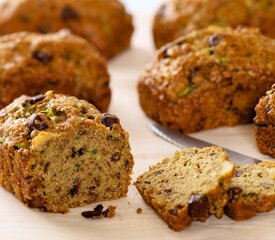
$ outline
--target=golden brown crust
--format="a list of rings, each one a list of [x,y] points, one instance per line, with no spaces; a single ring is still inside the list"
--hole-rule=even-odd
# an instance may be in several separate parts
[[[248,165],[237,167],[229,190],[229,200],[225,208],[225,213],[230,217],[235,220],[244,220],[250,218],[254,216],[258,213],[271,211],[275,206],[275,162],[267,161],[258,164]]]
[[[210,25],[236,27],[239,25],[244,25],[248,19],[249,10],[244,0],[233,0],[229,1],[225,0],[172,0],[168,1],[160,7],[154,19],[153,32],[156,47],[159,48],[165,44],[174,40],[183,34],[189,33],[194,30],[206,27]],[[231,14],[228,14],[229,10]]]
[[[75,36],[65,31],[61,31],[57,33],[44,35],[24,32],[11,34],[0,37],[0,44],[1,48],[0,53],[0,108],[4,107],[15,99],[23,94],[32,95],[43,93],[48,90],[53,90],[60,93],[73,95],[91,102],[102,111],[106,111],[110,101],[111,92],[109,86],[109,77],[105,61],[98,53],[86,40]]]
[[[274,158],[275,158],[275,85],[273,85],[271,89],[266,93],[266,95],[261,98],[255,109],[256,113],[256,117],[254,118],[255,128],[254,130],[256,139],[257,145],[260,151],[264,154],[266,154]]]
[[[275,19],[274,14],[275,4],[275,0],[233,0],[229,1],[225,0],[172,0],[168,1],[160,7],[154,19],[153,32],[156,47],[158,48],[186,33],[212,25],[222,27],[229,26],[234,28],[238,26],[244,26],[260,28],[261,32],[270,37],[275,37],[275,33],[273,25]]]
[[[70,207],[80,206],[99,201],[116,199],[127,195],[131,179],[130,175],[133,167],[133,159],[130,150],[128,135],[122,128],[117,117],[109,114],[102,114],[92,105],[85,101],[72,97],[47,92],[46,94],[33,97],[22,96],[0,111],[0,184],[28,206],[51,212],[67,212]]]
[[[53,0],[44,0],[40,1],[30,0],[5,0],[0,3],[0,35],[15,32],[24,31],[28,31],[46,33],[55,32],[63,28],[68,28],[75,34],[82,36],[94,44],[97,48],[105,57],[110,58],[129,47],[131,37],[133,30],[131,15],[127,14],[122,3],[117,0]]]
[[[227,28],[210,27],[205,29],[193,32],[163,47],[158,51],[154,60],[145,70],[141,76],[138,85],[140,103],[147,116],[169,128],[183,132],[192,132],[227,125],[232,126],[239,124],[251,122],[254,116],[254,108],[258,101],[275,81],[275,46],[274,41],[261,35],[257,30],[241,28],[234,30]]]

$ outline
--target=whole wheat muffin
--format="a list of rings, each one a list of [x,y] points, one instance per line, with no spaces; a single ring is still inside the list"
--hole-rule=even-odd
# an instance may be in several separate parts
[[[122,128],[117,117],[110,114],[101,114],[94,106],[83,100],[68,96],[55,94],[51,91],[45,94],[32,97],[22,96],[0,111],[0,184],[28,206],[51,212],[67,212],[70,207],[80,206],[98,201],[115,199],[126,196],[130,182],[130,176],[133,165],[133,161],[128,140],[128,135]]]
[[[275,41],[260,34],[257,30],[241,28],[234,30],[230,28],[208,27],[208,28],[196,31],[178,39],[172,43],[165,46],[158,51],[154,60],[146,69],[140,78],[138,85],[140,103],[147,116],[167,127],[183,132],[192,132],[227,125],[232,126],[238,124],[251,122],[255,115],[254,108],[259,100],[275,81]]]
[[[171,157],[165,158],[163,161],[152,167],[146,172],[137,178],[135,185],[145,201],[155,209],[158,213],[168,224],[173,230],[180,231],[191,225],[192,221],[199,221],[204,222],[210,215],[214,215],[219,218],[223,216],[223,209],[228,199],[227,191],[230,184],[234,169],[234,164],[228,161],[228,155],[219,147],[209,147],[201,149],[195,148],[191,148],[178,151]]]
[[[27,31],[45,33],[55,32],[63,28],[68,28],[75,34],[82,36],[94,44],[97,48],[105,57],[110,58],[129,47],[131,37],[133,30],[131,15],[127,14],[121,2],[117,0],[44,0],[2,0],[0,3],[0,35],[14,32]]]
[[[40,34],[24,32],[11,34],[0,37],[0,108],[4,107],[22,94],[33,95],[43,93],[48,90],[54,90],[61,93],[73,95],[91,102],[102,111],[106,111],[110,101],[111,92],[109,86],[109,77],[105,60],[99,54],[95,48],[84,39],[73,35],[66,31],[59,31],[61,32],[50,34]]]
[[[270,37],[275,37],[275,31],[273,26],[275,21],[275,0],[168,0],[158,10],[154,20],[153,29],[153,33],[156,47],[158,48],[165,44],[174,40],[178,37],[194,30],[203,28],[212,25],[223,27],[225,26],[229,26],[234,28],[240,25],[256,27],[260,28],[263,33]]]
[[[275,206],[275,162],[271,162],[266,161],[258,164],[246,165],[237,167],[229,190],[229,200],[225,208],[225,213],[232,218],[236,220],[244,220],[253,217],[256,213],[263,212],[267,212],[272,210]]]
[[[260,151],[265,154],[269,155],[274,158],[275,158],[275,85],[273,85],[271,89],[267,91],[266,95],[261,98],[255,109],[256,111],[256,117],[254,118],[255,128],[255,134],[257,145]]]

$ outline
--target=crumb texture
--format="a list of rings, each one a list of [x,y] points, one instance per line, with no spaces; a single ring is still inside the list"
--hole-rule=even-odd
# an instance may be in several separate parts
[[[271,211],[275,206],[275,162],[266,161],[258,164],[248,165],[237,167],[235,171],[229,191],[229,200],[225,208],[225,213],[233,219],[238,220],[244,220],[253,217],[256,213],[265,212]]]
[[[94,106],[83,100],[68,96],[48,92],[45,94],[32,97],[22,96],[0,111],[0,184],[8,190],[14,193],[16,197],[22,201],[30,207],[40,208],[42,210],[52,212],[66,212],[69,208],[105,200],[111,200],[126,196],[130,182],[133,162],[128,139],[128,134],[123,130],[117,117],[109,114],[101,114]]]
[[[161,162],[154,166],[150,167],[149,171],[146,172],[137,178],[135,185],[146,202],[153,207],[172,229],[177,231],[182,230],[191,225],[192,221],[199,221],[204,222],[210,215],[214,215],[219,218],[223,216],[223,208],[228,199],[227,192],[233,173],[234,165],[228,161],[228,156],[220,147],[209,147],[204,149],[194,148],[186,149],[176,152],[173,157],[166,158]]]

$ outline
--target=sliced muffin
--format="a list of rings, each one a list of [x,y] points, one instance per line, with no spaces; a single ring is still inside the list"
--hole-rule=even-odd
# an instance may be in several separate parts
[[[235,173],[229,190],[229,200],[225,208],[225,213],[230,217],[235,220],[244,220],[253,217],[256,213],[265,212],[271,211],[275,206],[275,162],[267,161],[251,165],[247,165],[236,167]]]
[[[133,158],[131,154],[127,133],[123,130],[117,117],[113,115],[99,112],[94,106],[83,100],[68,96],[48,92],[45,94],[32,97],[22,96],[0,111],[0,184],[28,206],[51,212],[67,212],[70,207],[75,207],[99,201],[116,199],[127,195],[133,164]]]
[[[195,148],[191,148],[178,151],[172,156],[164,159],[163,161],[152,167],[146,172],[137,178],[135,185],[145,201],[154,208],[163,219],[173,230],[180,231],[191,225],[192,221],[197,221],[204,222],[210,215],[214,215],[219,218],[223,216],[223,209],[228,199],[227,191],[229,188],[234,169],[234,164],[228,161],[228,157],[221,147],[208,147],[203,149]]]

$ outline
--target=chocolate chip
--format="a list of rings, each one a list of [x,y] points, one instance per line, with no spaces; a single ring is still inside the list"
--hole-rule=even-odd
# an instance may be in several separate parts
[[[263,182],[265,183],[261,183],[260,185],[265,188],[268,189],[270,189],[273,185],[269,183]]]
[[[233,187],[229,189],[228,192],[229,198],[233,200],[234,199],[243,191],[240,187]]]
[[[217,46],[220,42],[220,37],[216,35],[213,35],[209,37],[209,39],[208,43],[210,47]]]
[[[77,195],[79,188],[79,186],[80,186],[78,182],[77,184],[76,184],[71,188],[69,192],[72,198],[76,193]]]
[[[108,128],[112,129],[113,125],[119,123],[119,119],[114,115],[109,114],[107,113],[103,113],[101,117],[101,123],[107,127],[110,127]]]
[[[61,12],[61,19],[64,21],[74,20],[78,20],[79,19],[79,15],[72,7],[68,6],[64,6]]]
[[[189,211],[189,215],[195,220],[205,220],[209,215],[209,211],[210,205],[209,207],[209,202],[206,196],[202,197],[200,194],[196,193],[190,197],[188,204],[189,204],[188,211]]]
[[[24,101],[32,105],[42,100],[47,96],[40,94],[33,97],[29,98],[28,98]]]
[[[200,68],[196,67],[194,67],[190,69],[189,74],[187,77],[189,85],[189,86],[193,88],[194,86],[194,80],[196,76],[196,75]]]
[[[36,129],[37,130],[43,130],[48,128],[48,125],[45,120],[41,115],[32,115],[29,120],[28,125],[27,125],[31,132],[32,131]],[[46,114],[45,117],[47,117]]]
[[[106,210],[102,212],[102,214],[104,217],[108,217],[109,213],[109,208],[107,209]]]
[[[165,59],[170,57],[169,53],[168,55],[169,46],[168,48],[164,49],[162,53],[162,58]]]
[[[33,52],[32,57],[39,61],[45,65],[46,65],[50,62],[52,61],[53,57],[53,56],[47,53],[42,51],[37,50]]]
[[[93,211],[86,211],[82,212],[82,216],[86,218],[100,218],[103,214],[103,206],[104,205],[100,204],[96,206]]]

